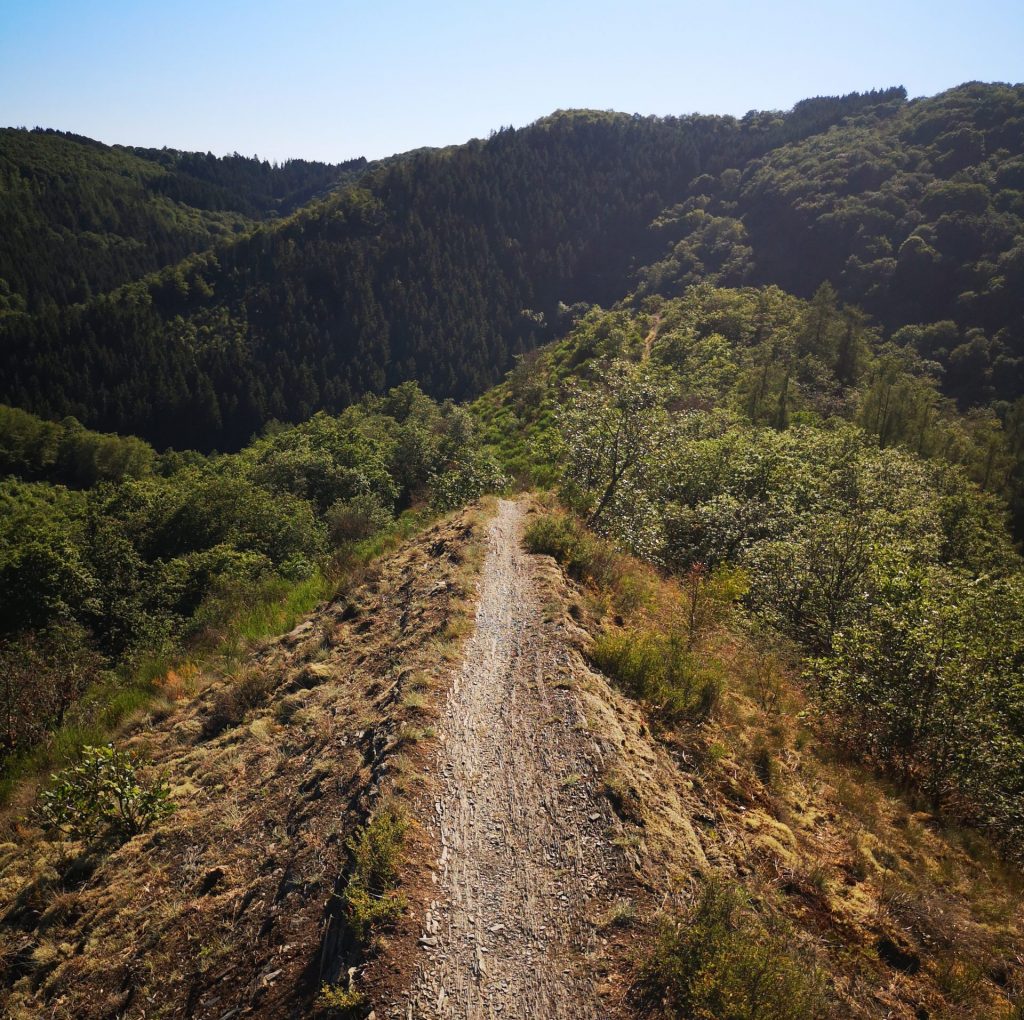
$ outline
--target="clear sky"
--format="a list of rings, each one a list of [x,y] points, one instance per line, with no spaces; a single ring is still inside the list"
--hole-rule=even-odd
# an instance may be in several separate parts
[[[930,94],[970,79],[1024,81],[1024,0],[818,0],[700,0],[565,1],[561,0],[359,0],[0,0],[0,124],[68,129],[106,142],[336,161],[358,155],[376,157],[420,146],[460,142],[505,125],[522,125],[558,108],[583,107],[663,114],[695,112],[741,114],[752,108],[788,108],[803,97],[904,84],[912,96]]]

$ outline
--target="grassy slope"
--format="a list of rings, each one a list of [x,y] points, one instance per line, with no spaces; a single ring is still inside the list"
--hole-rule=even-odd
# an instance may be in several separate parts
[[[657,959],[660,919],[684,916],[709,879],[736,883],[751,899],[761,920],[786,932],[783,944],[803,964],[820,968],[839,1016],[876,1016],[1017,1017],[1022,989],[1019,959],[1024,947],[1024,885],[1017,870],[1004,864],[982,836],[943,821],[912,795],[831,752],[798,679],[798,664],[778,650],[757,650],[741,612],[723,592],[704,591],[696,629],[688,626],[689,589],[592,537],[566,566],[578,580],[561,590],[560,607],[585,653],[615,677],[617,661],[607,653],[609,642],[623,635],[634,650],[641,641],[679,633],[691,640],[696,680],[713,683],[720,693],[711,712],[668,721],[656,702],[641,699],[641,726],[630,727],[628,713],[591,700],[594,729],[617,727],[622,750],[606,778],[607,792],[628,827],[641,892],[608,914],[606,935],[618,946],[620,992],[639,978],[642,960]],[[644,776],[643,762],[648,759],[644,721],[673,766]],[[708,864],[696,866],[690,837],[691,823]],[[685,805],[686,824],[667,808],[672,803]],[[619,690],[631,690],[620,676]]]
[[[362,578],[284,637],[253,645],[231,675],[180,674],[165,686],[165,698],[124,731],[122,743],[147,755],[168,777],[177,810],[156,832],[138,837],[106,856],[76,844],[46,842],[27,819],[1,848],[0,1005],[13,1017],[167,1016],[248,1006],[254,1016],[308,1015],[324,983],[336,987],[363,951],[353,909],[352,882],[366,871],[354,846],[379,837],[379,818],[394,810],[418,787],[432,734],[429,721],[440,680],[456,660],[472,602],[467,600],[480,546],[479,512],[467,511],[441,520],[362,573]],[[414,853],[415,829],[406,839]]]
[[[275,577],[241,603],[233,601],[213,606],[207,626],[189,644],[184,655],[173,658],[163,656],[149,657],[130,667],[122,667],[92,689],[70,711],[64,724],[43,744],[7,762],[0,784],[0,833],[30,807],[45,776],[77,759],[84,745],[99,744],[118,737],[125,728],[164,710],[183,689],[195,691],[196,677],[223,677],[236,673],[257,645],[289,630],[321,602],[357,582],[371,564],[425,527],[433,515],[428,511],[408,511],[377,536],[358,543],[326,571],[318,567],[310,578],[295,582]]]

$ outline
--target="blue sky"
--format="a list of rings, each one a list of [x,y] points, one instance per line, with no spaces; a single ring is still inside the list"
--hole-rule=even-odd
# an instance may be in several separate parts
[[[660,114],[694,112],[741,114],[752,108],[787,108],[802,97],[904,84],[912,95],[931,94],[968,79],[1024,81],[1024,4],[1023,0],[809,2],[717,2],[512,0],[503,4],[457,0],[333,0],[162,0],[0,0],[0,125],[54,127],[86,134],[106,142],[328,160],[381,156],[415,147],[460,142],[501,126],[525,124],[557,108],[588,107]]]

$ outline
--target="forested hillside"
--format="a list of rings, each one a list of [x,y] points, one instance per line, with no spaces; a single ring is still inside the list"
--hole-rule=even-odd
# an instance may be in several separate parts
[[[996,422],[962,417],[925,372],[836,305],[834,292],[823,287],[809,303],[774,288],[727,289],[703,284],[679,298],[648,297],[643,306],[591,311],[566,339],[520,365],[508,381],[475,404],[485,433],[509,471],[525,481],[553,485],[591,529],[689,584],[693,593],[725,587],[748,608],[755,626],[791,641],[803,656],[809,690],[818,700],[832,743],[927,792],[932,802],[989,829],[1018,856],[1024,854],[1024,830],[1019,813],[1024,755],[1020,666],[1024,652],[1024,568],[1008,532],[1002,489],[1008,469]],[[673,667],[671,656],[637,634],[622,636],[621,661],[603,665],[654,705],[687,715],[687,671],[704,667],[687,661]],[[583,533],[563,523],[538,538],[538,548],[556,555],[584,576],[605,568],[586,562]],[[664,668],[678,674],[660,689],[652,677]]]
[[[0,317],[9,311],[43,311],[85,300],[249,229],[260,219],[289,212],[318,193],[336,186],[365,168],[365,159],[338,166],[294,160],[278,166],[253,158],[107,146],[86,137],[56,131],[5,129],[0,130]]]
[[[413,154],[371,172],[356,186],[303,210],[282,224],[268,226],[80,306],[30,315],[9,315],[0,322],[6,353],[0,373],[0,398],[52,418],[73,414],[91,427],[137,434],[158,445],[238,449],[270,418],[301,420],[319,408],[337,410],[359,396],[415,377],[434,396],[469,396],[498,380],[515,355],[554,335],[562,307],[580,301],[613,301],[624,292],[633,260],[650,256],[648,224],[664,205],[682,200],[693,177],[742,164],[784,143],[820,132],[853,113],[903,101],[902,90],[799,103],[789,114],[753,113],[740,120],[729,117],[646,118],[587,112],[560,113],[522,130],[503,130],[485,142]]]
[[[253,229],[253,217],[290,209],[310,194],[359,170],[294,162],[278,168],[239,158],[221,160],[169,151],[113,150],[52,134],[6,132],[6,290],[0,398],[50,417],[73,414],[92,427],[139,434],[158,445],[238,449],[269,419],[301,420],[320,408],[338,410],[359,396],[415,377],[435,396],[469,396],[497,380],[516,355],[557,334],[568,305],[612,302],[628,291],[672,293],[700,279],[726,284],[771,282],[805,298],[826,280],[902,345],[937,367],[945,391],[966,407],[1016,399],[1024,390],[1024,233],[1024,97],[1019,87],[969,84],[930,99],[907,102],[901,90],[802,103],[788,114],[657,119],[571,111],[464,146],[414,153],[363,175],[358,183],[282,222]],[[115,285],[199,248],[208,250],[121,288]],[[39,243],[57,231],[63,243]]]
[[[298,427],[276,426],[239,454],[214,457],[170,452],[159,456],[138,438],[95,434],[70,421],[57,425],[0,406],[0,411],[0,585],[0,791],[7,791],[13,768],[56,728],[71,725],[72,743],[122,714],[176,655],[211,642],[236,614],[250,614],[289,595],[317,599],[359,543],[393,526],[395,516],[414,505],[444,509],[460,504],[501,481],[496,468],[477,448],[473,423],[466,411],[449,403],[439,406],[410,383],[382,398],[367,398],[335,418],[320,414]]]
[[[642,287],[667,294],[702,280],[724,284],[773,283],[806,298],[825,280],[836,287],[842,300],[861,307],[902,344],[942,368],[943,389],[965,407],[1024,395],[1024,87],[972,83],[929,99],[893,105],[847,121],[841,129],[819,134],[717,175],[705,174],[693,182],[687,200],[660,215],[654,227],[667,243],[666,256],[642,273]]]
[[[941,588],[960,621],[980,611],[1016,634],[1011,597],[1020,574],[1006,521],[1024,521],[1024,404],[1021,399],[1020,208],[1024,101],[1020,87],[973,84],[909,104],[901,90],[803,102],[787,114],[653,119],[573,110],[463,146],[407,154],[273,223],[253,224],[358,169],[119,149],[49,132],[6,132],[4,150],[25,194],[6,193],[7,213],[113,251],[111,237],[161,260],[157,234],[171,245],[208,245],[216,226],[240,235],[77,305],[44,284],[33,254],[57,247],[32,241],[15,260],[38,274],[41,311],[9,289],[0,380],[13,406],[0,408],[0,466],[4,471],[0,627],[10,661],[55,663],[57,671],[86,654],[92,676],[188,638],[212,591],[297,577],[325,562],[328,527],[375,529],[426,490],[445,503],[495,482],[498,469],[475,452],[466,415],[401,388],[379,405],[369,395],[411,378],[433,395],[473,396],[520,356],[508,383],[479,406],[492,443],[512,476],[548,484],[569,466],[567,500],[609,536],[671,571],[728,562],[767,572],[749,597],[813,654],[833,656],[859,585],[890,583],[874,571],[919,572],[922,606]],[[610,413],[635,413],[636,462],[615,466],[606,490],[596,491],[607,451],[565,453]],[[858,571],[824,592],[780,588],[804,576],[846,536]],[[69,707],[20,736],[10,735],[31,713],[9,699],[8,750],[30,747]],[[137,275],[143,263],[79,259],[84,272]],[[531,348],[570,327],[570,338],[536,361]],[[237,456],[157,452],[157,448],[243,449]],[[984,787],[970,811],[1001,818]],[[999,678],[988,685],[1009,706],[1017,696]],[[201,521],[200,505],[219,507],[216,522]],[[168,214],[183,232],[159,234]],[[875,558],[908,555],[906,569]],[[615,308],[586,311],[597,298]]]
[[[1019,1018],[1024,1010],[1024,558],[1024,87],[972,84],[909,103],[902,89],[803,102],[787,113],[659,118],[571,110],[461,146],[341,167],[110,148],[55,133],[6,132],[0,205],[5,303],[0,312],[0,978],[0,1003],[14,1016],[474,1016],[485,992],[502,1016],[763,1020]]]

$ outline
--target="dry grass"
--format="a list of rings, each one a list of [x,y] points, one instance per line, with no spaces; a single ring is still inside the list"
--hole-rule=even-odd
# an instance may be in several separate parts
[[[662,893],[637,905],[639,921],[675,899],[679,876],[694,872],[736,878],[766,919],[774,918],[817,945],[816,958],[843,1016],[913,1018],[920,1016],[982,1018],[1024,1016],[1024,890],[1019,873],[1007,866],[980,833],[943,827],[902,791],[831,751],[798,679],[801,667],[792,647],[749,626],[740,611],[721,601],[712,606],[692,644],[694,658],[722,678],[721,698],[703,720],[683,711],[658,715],[665,699],[656,694],[669,660],[661,646],[674,633],[686,635],[687,588],[626,557],[591,556],[596,540],[558,514],[555,524],[534,525],[533,547],[557,558],[581,587],[566,581],[560,595],[566,629],[609,675],[619,677],[622,690],[639,695],[641,717],[671,760],[671,771],[644,763],[643,721],[625,725],[633,710],[597,682],[581,685],[588,729],[617,751],[606,765],[604,784],[624,827],[615,841],[632,860],[645,885]],[[642,590],[643,598],[629,599],[630,590]]]
[[[311,625],[257,647],[226,677],[176,673],[161,680],[162,707],[139,724],[127,740],[167,772],[177,810],[170,819],[102,860],[82,860],[77,847],[47,843],[30,823],[20,827],[17,843],[0,844],[0,953],[15,953],[8,983],[0,992],[0,1012],[16,1018],[44,1015],[81,1018],[173,1014],[183,1008],[220,1015],[237,1006],[252,1016],[278,1017],[304,1003],[310,1013],[324,983],[334,989],[352,951],[337,941],[336,913],[353,859],[345,843],[372,816],[381,797],[417,796],[433,732],[427,718],[439,693],[438,678],[457,657],[471,607],[483,511],[476,510],[440,520],[310,617]],[[412,677],[402,705],[400,677]],[[417,835],[411,833],[409,851],[415,855]]]
[[[339,936],[343,893],[352,865],[346,842],[370,820],[382,797],[408,805],[410,820],[431,806],[433,716],[473,621],[475,576],[483,555],[481,511],[439,522],[312,616],[313,628],[261,647],[229,675],[170,680],[160,710],[138,726],[129,741],[167,769],[178,811],[169,821],[102,860],[42,840],[28,821],[0,846],[0,958],[12,982],[0,995],[0,1008],[14,1018],[160,1015],[153,1002],[220,1015],[237,1006],[255,1016],[276,1017],[313,1005],[325,986],[339,997],[369,995],[382,975],[370,965],[355,988],[346,975],[356,957]],[[679,629],[686,591],[622,556],[575,584],[549,561],[537,561],[552,618],[571,648],[571,668],[543,682],[564,687],[579,706],[579,722],[600,749],[604,789],[617,811],[612,844],[631,870],[593,917],[608,945],[600,963],[614,1003],[636,976],[627,963],[657,912],[684,917],[696,874],[735,881],[761,922],[809,947],[845,1017],[1019,1018],[1023,984],[1022,881],[976,833],[946,828],[897,789],[827,752],[787,651],[758,641],[729,607],[701,627],[691,653],[723,678],[721,700],[708,716],[655,725],[649,707],[627,697],[588,666],[585,654],[599,634]],[[400,976],[420,930],[417,919],[435,893],[428,872],[435,851],[414,821],[404,834],[396,868],[408,910],[393,917],[388,964]]]

